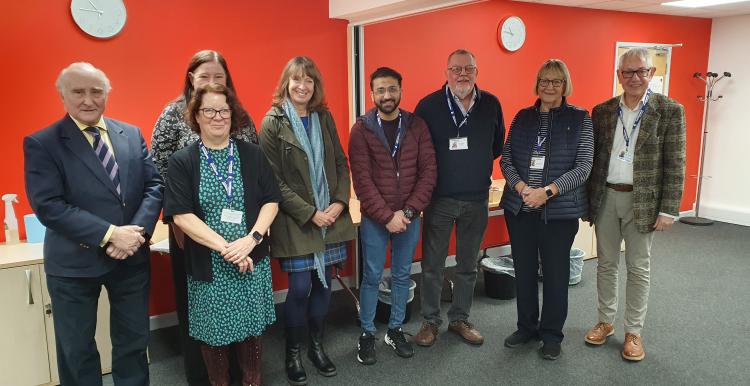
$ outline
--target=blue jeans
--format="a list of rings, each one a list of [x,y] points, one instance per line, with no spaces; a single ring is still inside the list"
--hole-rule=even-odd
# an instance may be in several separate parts
[[[391,313],[388,327],[392,329],[400,327],[404,320],[409,291],[411,266],[417,243],[420,237],[420,218],[414,219],[408,226],[405,232],[392,234],[382,225],[363,215],[360,230],[360,240],[362,248],[364,265],[363,280],[360,290],[360,317],[362,329],[374,334],[376,330],[374,320],[378,298],[378,287],[384,268],[386,257],[386,250],[389,239],[391,243]]]

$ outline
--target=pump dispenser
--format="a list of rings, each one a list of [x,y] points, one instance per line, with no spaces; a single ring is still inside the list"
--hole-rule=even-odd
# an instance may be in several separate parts
[[[13,203],[18,203],[17,196],[16,194],[4,194],[1,199],[5,202],[5,217],[4,224],[6,244],[14,244],[19,243],[19,236],[18,221],[14,213]]]

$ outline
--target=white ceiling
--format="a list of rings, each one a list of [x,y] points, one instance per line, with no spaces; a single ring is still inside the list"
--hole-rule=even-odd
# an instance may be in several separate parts
[[[513,0],[525,2],[587,8],[631,12],[659,14],[706,18],[710,18],[750,14],[750,0],[737,3],[715,6],[699,8],[685,8],[659,5],[663,2],[672,1],[670,0],[615,0],[611,1],[595,0]]]

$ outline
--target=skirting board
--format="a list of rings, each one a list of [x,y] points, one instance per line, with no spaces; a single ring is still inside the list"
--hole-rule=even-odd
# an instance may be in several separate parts
[[[700,209],[700,216],[713,220],[746,226],[750,226],[750,209],[746,208],[732,207],[718,205],[711,203],[702,203]]]

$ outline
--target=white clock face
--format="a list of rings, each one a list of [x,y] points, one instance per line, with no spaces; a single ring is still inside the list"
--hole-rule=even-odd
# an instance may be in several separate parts
[[[109,38],[115,36],[121,31],[125,24],[127,16],[125,6],[122,0],[71,0],[71,13],[74,20],[79,27],[85,32],[93,37],[102,38]]]
[[[513,52],[519,50],[524,44],[526,36],[526,27],[522,20],[516,16],[512,16],[507,18],[502,22],[498,32],[499,36],[498,37],[503,47],[509,51]]]

